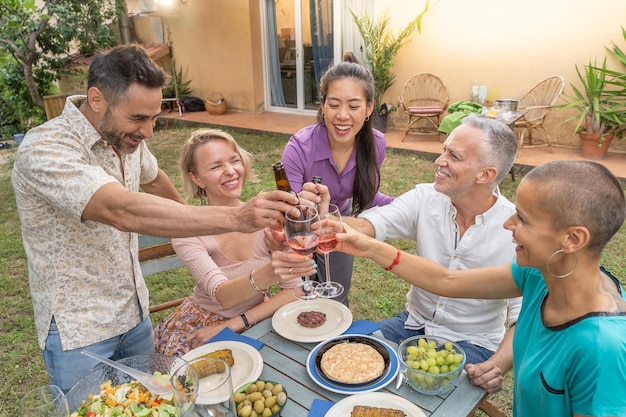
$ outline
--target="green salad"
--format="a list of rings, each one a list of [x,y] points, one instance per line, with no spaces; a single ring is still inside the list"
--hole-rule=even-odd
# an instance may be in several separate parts
[[[101,385],[101,389],[100,394],[90,395],[89,399],[83,401],[77,410],[71,414],[71,417],[115,417],[119,416],[138,417],[178,417],[178,411],[174,404],[172,393],[165,396],[154,395],[138,382],[134,381],[116,386],[112,385],[111,381],[107,381]],[[164,379],[170,376],[163,375]]]

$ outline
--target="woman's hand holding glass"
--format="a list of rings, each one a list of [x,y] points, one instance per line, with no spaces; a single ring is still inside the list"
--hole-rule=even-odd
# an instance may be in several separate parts
[[[312,257],[300,255],[292,251],[289,250],[285,251],[273,251],[271,255],[272,257],[272,266],[275,274],[280,277],[279,286],[291,287],[293,284],[289,282],[295,279],[294,278],[314,275],[317,271],[315,263]]]

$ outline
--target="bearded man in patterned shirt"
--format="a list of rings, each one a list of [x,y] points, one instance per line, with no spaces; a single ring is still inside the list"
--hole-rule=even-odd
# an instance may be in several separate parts
[[[152,325],[149,316],[148,291],[141,272],[138,257],[138,233],[168,237],[184,237],[237,231],[249,233],[264,227],[275,226],[298,200],[295,196],[279,191],[262,193],[244,205],[232,208],[186,206],[169,178],[158,166],[145,141],[152,136],[157,116],[161,113],[162,89],[168,79],[162,69],[152,61],[141,47],[127,44],[96,56],[90,67],[87,83],[87,96],[69,96],[62,114],[27,133],[16,154],[12,177],[22,228],[23,241],[28,259],[29,280],[38,339],[51,382],[67,391],[81,378],[97,366],[98,362],[80,353],[83,348],[115,360],[135,355],[154,353]]]

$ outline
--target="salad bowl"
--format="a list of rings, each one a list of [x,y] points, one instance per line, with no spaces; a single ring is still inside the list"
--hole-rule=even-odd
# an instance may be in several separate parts
[[[112,388],[124,384],[128,384],[135,379],[131,376],[119,370],[106,365],[99,367],[87,375],[74,385],[66,395],[69,407],[70,413],[76,412],[83,402],[89,399],[90,395],[100,394],[101,390],[101,385],[110,380]],[[182,365],[188,362],[183,359],[175,356],[154,353],[156,354],[139,355],[119,360],[119,363],[150,374],[157,372],[163,375],[163,378],[169,381],[171,374]],[[178,412],[175,408],[172,394],[169,394],[169,399],[167,395],[162,396],[159,402],[163,402],[164,405],[158,410],[160,415],[165,416],[176,416]],[[116,396],[122,396],[129,387],[127,386],[122,390],[116,390],[120,392],[112,392],[111,395]],[[146,391],[142,386],[139,390]]]

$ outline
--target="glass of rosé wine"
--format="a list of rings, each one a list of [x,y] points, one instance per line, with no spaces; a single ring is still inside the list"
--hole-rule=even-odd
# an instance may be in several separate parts
[[[298,208],[299,216],[292,216],[286,213],[284,228],[285,238],[290,249],[295,252],[301,255],[310,255],[314,253],[318,246],[319,238],[320,220],[317,209],[304,206],[295,206]],[[310,280],[306,275],[301,285],[294,290],[294,295],[298,298],[305,300],[317,298],[317,294],[315,290],[318,283]],[[302,293],[296,290],[300,289]]]
[[[329,204],[327,209],[321,205],[319,215],[321,223],[321,232],[317,252],[324,255],[325,271],[325,281],[321,283],[316,287],[316,291],[319,297],[324,298],[333,298],[341,295],[344,291],[343,285],[337,282],[331,282],[329,259],[329,253],[334,250],[337,244],[335,233],[335,228],[337,223],[341,224],[341,214],[337,205],[333,204]],[[326,223],[322,221],[327,218],[332,219],[335,223]]]

